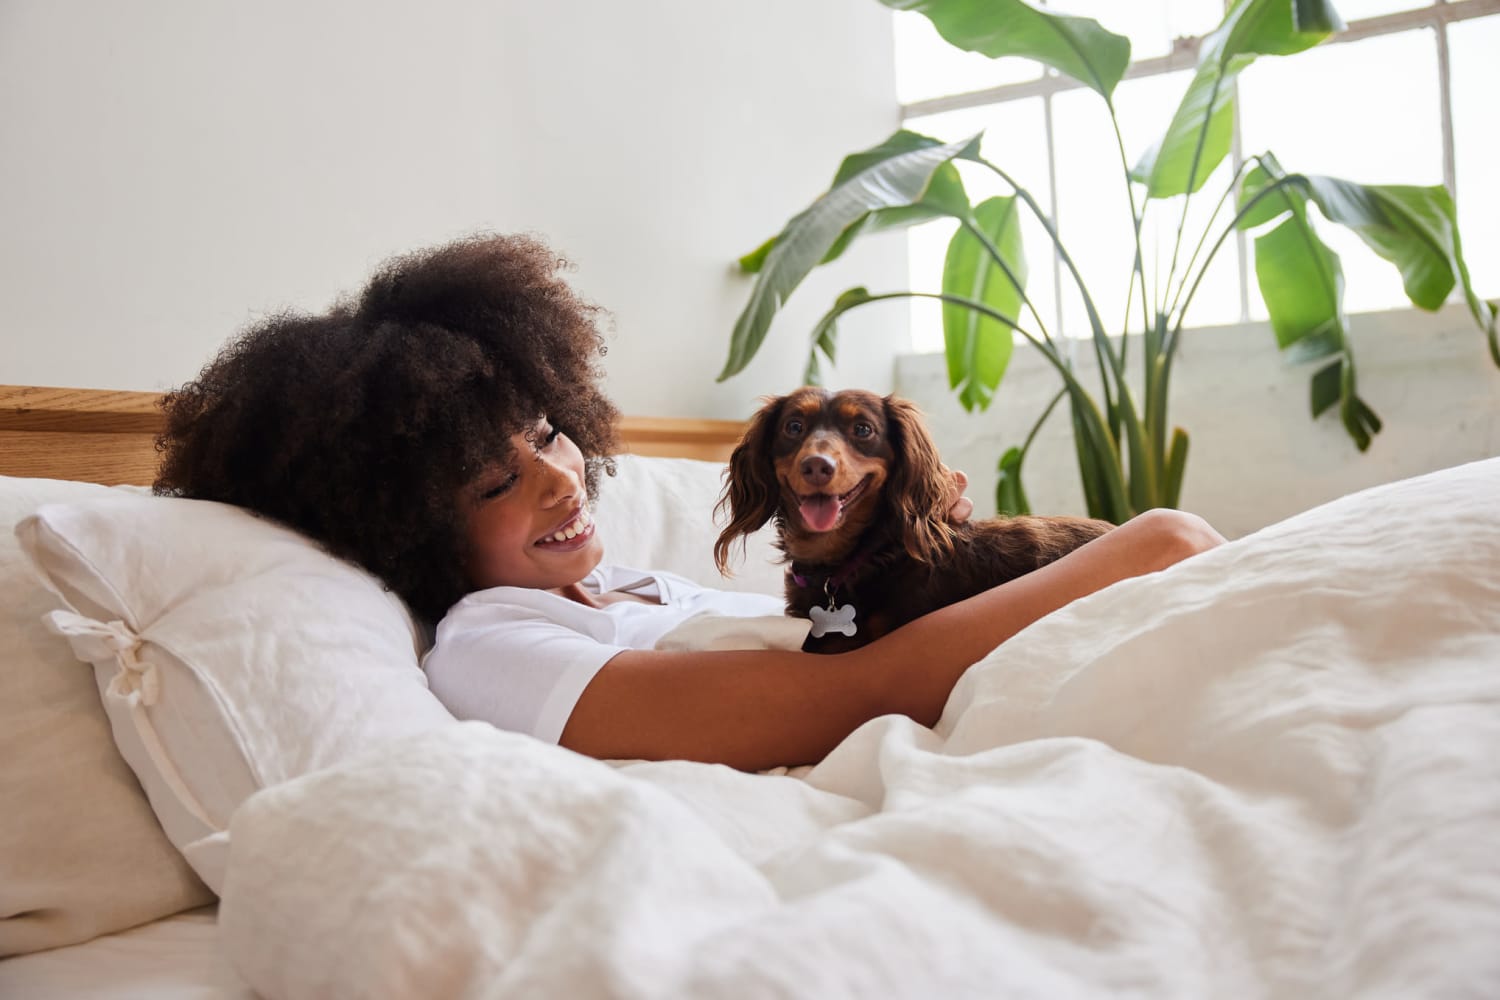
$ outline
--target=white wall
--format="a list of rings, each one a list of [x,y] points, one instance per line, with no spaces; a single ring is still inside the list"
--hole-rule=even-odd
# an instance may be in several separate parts
[[[1205,516],[1229,537],[1236,537],[1351,491],[1500,454],[1500,375],[1465,307],[1453,305],[1434,315],[1415,311],[1350,317],[1360,392],[1385,423],[1366,453],[1359,453],[1332,411],[1315,421],[1309,417],[1308,380],[1316,366],[1292,366],[1278,354],[1268,324],[1254,324],[1190,331],[1174,365],[1169,414],[1173,425],[1185,427],[1191,440],[1181,505]],[[1055,372],[1030,345],[1020,345],[990,411],[966,415],[948,388],[941,355],[910,355],[897,360],[897,391],[917,401],[927,413],[946,461],[971,476],[971,493],[981,514],[994,512],[995,461],[1010,446],[1019,445],[1060,384]],[[1064,402],[1047,422],[1027,458],[1023,478],[1033,510],[1039,513],[1084,513],[1070,426]],[[1091,351],[1081,350],[1077,365],[1086,386],[1098,386]]]
[[[900,285],[906,276],[899,237],[870,242],[832,273],[811,278],[749,372],[721,386],[713,384],[749,285],[729,265],[822,191],[844,153],[878,142],[897,126],[888,11],[870,0],[764,0],[758,3],[469,0],[264,0],[251,4],[219,0],[0,0],[0,382],[159,390],[189,379],[234,330],[268,311],[323,308],[388,255],[480,229],[539,232],[578,265],[574,284],[614,315],[607,365],[612,393],[627,413],[745,417],[759,393],[787,390],[800,377],[804,332],[840,289],[857,282]],[[887,387],[891,353],[905,338],[905,314],[897,309],[858,318],[864,350],[850,352],[834,381]]]

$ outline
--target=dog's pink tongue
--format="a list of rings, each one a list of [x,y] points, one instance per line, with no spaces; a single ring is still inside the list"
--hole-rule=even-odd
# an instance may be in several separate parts
[[[839,504],[836,497],[824,495],[817,495],[800,501],[799,512],[803,521],[810,530],[820,532],[831,530],[836,524],[839,513]]]

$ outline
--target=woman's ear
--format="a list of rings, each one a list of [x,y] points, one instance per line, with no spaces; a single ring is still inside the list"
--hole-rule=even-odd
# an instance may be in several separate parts
[[[772,456],[772,442],[778,426],[781,407],[787,397],[766,397],[763,406],[752,418],[745,434],[730,456],[723,491],[715,509],[716,519],[728,510],[729,521],[714,544],[714,560],[721,574],[728,575],[729,552],[732,544],[748,535],[762,527],[776,514],[780,501]]]
[[[888,436],[896,457],[885,492],[901,521],[903,546],[911,557],[927,564],[951,554],[955,536],[947,515],[957,497],[955,480],[942,462],[921,413],[913,403],[893,396],[884,399]]]

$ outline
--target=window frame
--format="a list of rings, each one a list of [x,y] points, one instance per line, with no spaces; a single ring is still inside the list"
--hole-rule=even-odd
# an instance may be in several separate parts
[[[1323,42],[1323,46],[1344,44],[1426,28],[1431,29],[1437,55],[1443,183],[1450,195],[1457,199],[1456,163],[1448,25],[1500,14],[1500,0],[1430,0],[1429,4],[1348,22],[1346,28]],[[1045,66],[1041,75],[1034,79],[900,104],[900,120],[903,127],[911,120],[937,114],[979,108],[1041,97],[1048,168],[1051,184],[1049,214],[1057,219],[1059,210],[1056,182],[1056,151],[1053,121],[1053,97],[1062,92],[1083,89],[1084,85]],[[1195,69],[1204,35],[1175,38],[1168,54],[1132,62],[1124,75],[1125,80]],[[1250,322],[1250,253],[1245,232],[1238,231],[1234,240],[1238,277],[1240,323]],[[1244,161],[1239,105],[1236,101],[1230,156],[1230,170],[1238,171]],[[1053,255],[1055,308],[1061,317],[1063,288],[1060,261]]]

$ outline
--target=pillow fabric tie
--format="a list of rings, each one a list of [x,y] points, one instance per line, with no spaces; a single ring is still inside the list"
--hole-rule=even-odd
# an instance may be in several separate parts
[[[76,658],[91,663],[114,659],[120,668],[108,685],[107,694],[126,699],[131,705],[153,706],[159,697],[160,683],[154,665],[140,662],[138,655],[141,638],[120,620],[102,622],[69,612],[55,611],[45,616],[44,621],[49,630],[67,639]]]
[[[104,696],[127,703],[140,739],[156,768],[183,807],[196,819],[213,831],[223,828],[209,819],[207,811],[188,788],[159,738],[146,710],[157,704],[161,691],[160,675],[155,665],[139,659],[142,637],[120,620],[102,622],[72,612],[57,610],[44,615],[43,621],[48,630],[67,639],[74,655],[83,662],[100,664],[113,660],[119,668],[105,689]]]

